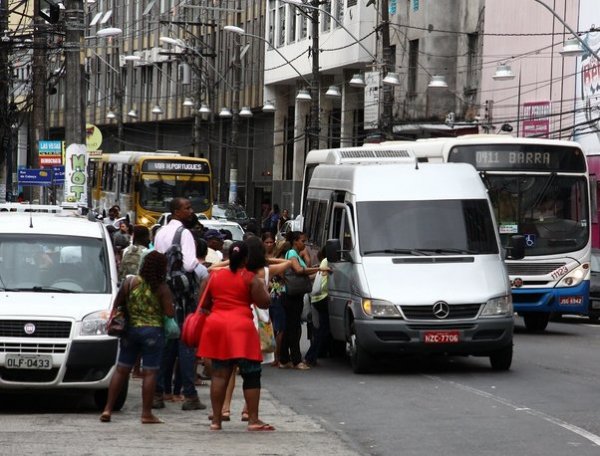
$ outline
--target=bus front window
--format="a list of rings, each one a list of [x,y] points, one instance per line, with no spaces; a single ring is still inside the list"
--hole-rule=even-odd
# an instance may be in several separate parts
[[[581,249],[587,244],[589,233],[589,214],[585,179],[581,177],[562,176],[554,174],[534,175],[495,175],[487,173],[485,178],[496,215],[503,244],[507,242],[507,237],[514,234],[523,234],[526,238],[526,256],[558,254]]]
[[[208,181],[193,180],[188,177],[183,178],[175,176],[161,176],[157,178],[143,177],[139,196],[141,206],[150,211],[163,212],[169,211],[169,205],[171,200],[176,197],[182,197],[187,198],[191,201],[194,212],[203,212],[209,209],[211,205],[210,196],[210,187]]]

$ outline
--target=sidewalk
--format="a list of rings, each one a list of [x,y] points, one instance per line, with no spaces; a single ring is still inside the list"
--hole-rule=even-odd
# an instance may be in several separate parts
[[[166,402],[166,408],[154,411],[166,423],[157,425],[142,425],[139,420],[141,405],[141,380],[131,380],[128,399],[122,412],[115,412],[111,423],[98,423],[96,429],[110,432],[113,438],[102,443],[102,452],[93,454],[116,454],[124,452],[129,455],[189,455],[193,454],[214,455],[303,455],[314,454],[332,456],[338,455],[352,456],[361,454],[354,450],[335,433],[327,430],[316,420],[308,416],[298,414],[275,399],[266,388],[261,390],[260,415],[262,420],[276,427],[276,432],[247,432],[245,423],[240,420],[243,406],[243,394],[240,378],[236,385],[231,412],[231,421],[223,423],[223,431],[210,431],[208,416],[210,412],[209,386],[198,386],[200,399],[209,406],[205,411],[181,411],[181,403]]]

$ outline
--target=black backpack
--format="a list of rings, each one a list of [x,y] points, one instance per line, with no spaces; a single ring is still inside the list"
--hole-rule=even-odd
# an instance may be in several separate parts
[[[181,239],[182,233],[185,228],[182,226],[177,229],[171,245],[164,254],[167,256],[167,281],[177,305],[184,308],[184,313],[194,310],[186,308],[193,304],[191,299],[194,295],[196,286],[196,278],[193,272],[189,273],[184,270],[183,263],[183,254],[181,246]]]

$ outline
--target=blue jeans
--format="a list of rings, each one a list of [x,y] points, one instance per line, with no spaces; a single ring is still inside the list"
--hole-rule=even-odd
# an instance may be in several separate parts
[[[169,341],[165,350],[163,350],[163,355],[157,380],[156,393],[162,395],[165,391],[169,392],[168,388],[171,378],[167,379],[167,376],[172,376],[173,368],[175,361],[174,356],[178,357],[178,365],[182,388],[183,395],[188,398],[198,397],[197,391],[195,385],[196,373],[195,368],[196,352],[196,348],[191,348],[178,341]],[[178,347],[174,349],[171,343],[176,343]]]
[[[120,339],[120,348],[119,352],[118,365],[129,368],[133,367],[139,355],[141,355],[143,369],[148,370],[157,370],[161,364],[161,355],[163,351],[165,340],[164,331],[163,327],[155,327],[146,326],[142,327],[132,327],[128,328],[126,335]]]
[[[328,309],[328,298],[326,298],[314,304],[318,312],[319,318],[319,326],[313,330],[313,335],[310,347],[305,356],[305,360],[310,364],[315,364],[320,354],[330,341],[330,329]]]

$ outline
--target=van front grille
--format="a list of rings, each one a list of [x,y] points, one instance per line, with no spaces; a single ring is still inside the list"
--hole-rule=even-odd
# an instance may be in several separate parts
[[[0,337],[16,337],[39,338],[69,338],[71,330],[71,322],[67,321],[30,320],[0,320]],[[33,325],[28,328],[34,330],[31,334],[26,333],[26,326]]]
[[[433,310],[433,305],[403,305],[401,308],[404,315],[407,320],[431,320],[442,321],[435,316]],[[471,319],[476,317],[482,304],[453,304],[448,306],[450,310],[448,316],[442,320],[465,319]]]
[[[67,349],[67,344],[48,344],[26,343],[16,343],[0,342],[0,353],[23,354],[59,354],[66,353]]]

